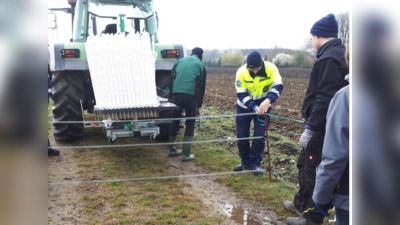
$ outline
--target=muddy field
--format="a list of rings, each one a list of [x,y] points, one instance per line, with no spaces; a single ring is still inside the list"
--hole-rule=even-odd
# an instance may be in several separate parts
[[[272,114],[283,117],[285,118],[271,118],[270,131],[282,135],[291,139],[297,141],[303,130],[303,124],[292,120],[302,120],[301,111],[301,107],[308,83],[310,69],[299,69],[285,68],[279,70],[284,84],[284,89],[282,94],[279,98],[277,103],[273,104]],[[235,84],[235,76],[237,68],[208,68],[206,73],[208,73],[206,94],[204,105],[217,106],[223,110],[235,111],[236,95]]]
[[[127,182],[122,184],[125,195],[120,196],[114,187],[101,183],[49,185],[48,202],[48,225],[117,224],[179,224],[174,222],[165,223],[159,222],[138,222],[133,218],[154,218],[154,214],[144,214],[141,210],[151,210],[143,206],[137,210],[141,202],[137,200],[136,196],[143,198],[147,195],[155,195],[152,191],[137,192],[136,189],[142,190],[141,182]],[[57,157],[48,157],[48,181],[53,182],[73,182],[111,179],[116,178],[130,178],[139,171],[145,172],[154,171],[153,162],[157,161],[164,166],[161,171],[177,176],[205,174],[209,172],[194,163],[183,164],[178,158],[165,157],[165,146],[149,146],[138,151],[105,149],[104,151],[88,149],[60,149],[61,155]],[[177,199],[184,195],[191,196],[193,201],[199,201],[203,206],[198,214],[204,214],[203,218],[217,217],[222,218],[220,222],[208,223],[203,224],[252,225],[278,225],[285,224],[285,219],[267,204],[247,199],[222,184],[218,176],[204,176],[179,180],[179,186],[183,188]],[[280,116],[287,119],[271,118],[270,131],[289,138],[297,142],[303,130],[303,124],[292,120],[301,120],[300,109],[307,85],[310,69],[280,69],[285,88],[281,97],[273,106],[272,114]],[[236,68],[208,68],[207,90],[204,103],[205,107],[216,106],[228,114],[235,113],[236,92],[234,84]],[[57,147],[68,145],[96,145],[107,144],[101,130],[87,130],[83,139],[76,143],[69,144],[55,142],[51,134],[49,137],[52,146]],[[278,148],[288,155],[297,155],[298,151],[294,147],[287,149],[283,146]],[[285,171],[289,171],[293,165],[277,165],[283,162],[273,158],[273,166],[285,167]],[[133,141],[135,143],[148,143],[148,138]],[[226,128],[231,134],[235,134],[235,127]],[[231,142],[232,151],[237,151],[236,146]],[[129,143],[130,139],[122,139],[122,143]],[[151,162],[149,168],[145,167],[147,162]],[[197,221],[189,218],[184,221]],[[140,165],[141,170],[133,165]],[[115,206],[120,200],[122,203]],[[197,161],[202,161],[200,156]]]

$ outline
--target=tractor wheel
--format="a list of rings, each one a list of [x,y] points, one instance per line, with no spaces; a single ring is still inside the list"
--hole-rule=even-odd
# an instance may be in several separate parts
[[[81,107],[81,100],[83,101],[84,92],[83,87],[84,76],[78,71],[62,71],[54,73],[52,83],[53,81],[52,99],[53,103],[52,107],[53,119],[55,122],[53,125],[53,132],[55,141],[69,142],[80,139],[84,133],[84,123],[57,123],[57,121],[63,122],[74,121],[83,121],[83,117]]]

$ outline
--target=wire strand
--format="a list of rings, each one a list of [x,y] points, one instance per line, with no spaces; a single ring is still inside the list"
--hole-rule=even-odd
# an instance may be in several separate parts
[[[70,181],[54,182],[50,181],[47,183],[51,185],[70,184],[78,184],[97,183],[116,182],[121,181],[119,182],[128,181],[137,181],[150,180],[171,179],[191,178],[198,177],[216,176],[237,174],[250,173],[255,172],[252,170],[248,170],[250,171],[245,171],[225,172],[218,173],[200,174],[196,174],[182,175],[172,176],[152,177],[132,178],[118,179],[98,180],[78,181]]]
[[[186,142],[176,142],[170,143],[171,142],[156,143],[145,143],[131,144],[113,145],[115,144],[107,145],[103,145],[83,146],[52,146],[53,148],[62,149],[76,149],[95,148],[107,148],[111,147],[113,148],[128,147],[149,146],[156,146],[182,144],[187,144],[192,143],[190,144],[207,143],[221,142],[230,141],[237,141],[244,140],[257,139],[261,139],[265,137],[261,136],[258,136],[260,137],[255,136],[257,137],[239,138],[225,139],[205,140]]]
[[[69,185],[78,184],[99,183],[119,182],[136,181],[161,180],[164,179],[183,179],[187,178],[206,177],[216,176],[229,175],[245,174],[252,173],[256,172],[256,170],[248,170],[246,171],[224,172],[215,173],[199,174],[180,175],[172,176],[164,176],[152,177],[130,178],[110,179],[98,180],[94,180],[72,181],[48,181],[48,185]],[[281,173],[276,172],[275,168],[276,167],[272,166],[273,174],[283,178],[284,177],[289,178],[291,179],[296,180],[298,179],[294,177],[281,175]],[[264,168],[265,172],[268,172],[268,170]]]
[[[250,170],[248,171],[224,172],[218,173],[198,174],[182,175],[174,176],[152,177],[133,178],[121,179],[96,180],[80,181],[67,181],[57,182],[49,181],[48,184],[51,185],[79,184],[96,183],[131,181],[156,180],[159,179],[178,179],[198,177],[215,176],[238,174],[251,173],[255,171]],[[172,143],[168,142],[158,143],[140,143],[136,144],[110,145],[81,146],[53,146],[54,148],[63,149],[75,149],[98,148],[114,148],[127,147],[150,146],[163,146],[174,144],[186,144],[190,143],[192,144],[205,143],[228,142],[244,140],[248,140],[261,139],[265,138],[263,135],[259,137],[236,138],[194,141],[188,142],[176,142]],[[206,119],[221,118],[241,116],[251,116],[258,115],[255,113],[244,113],[242,114],[212,115],[197,117],[166,118],[160,119],[149,119],[146,121],[166,121],[188,119]],[[300,123],[304,123],[304,121],[299,120],[281,116],[273,114],[266,113],[266,115],[275,118],[292,121]],[[104,122],[102,121],[49,121],[49,123],[76,123],[99,122]],[[281,177],[285,177],[296,180],[294,177],[284,176],[279,173],[277,173],[274,166],[271,165],[272,173]],[[134,122],[138,121],[141,122],[145,120],[118,120],[118,122]],[[269,171],[266,169],[267,173]]]
[[[147,119],[133,120],[112,120],[112,122],[141,122],[145,121],[158,122],[176,120],[180,120],[184,119],[186,120],[195,119],[193,120],[200,119],[206,119],[223,118],[241,116],[251,116],[258,115],[255,113],[243,113],[241,114],[237,114],[217,115],[209,115],[198,117],[190,117],[170,118]],[[95,121],[92,120],[88,121],[48,121],[48,123],[55,124],[53,123],[59,124],[80,123],[87,123],[91,122],[96,123],[101,123],[105,120],[101,121]],[[265,115],[275,118],[292,121],[299,123],[304,123],[304,121],[287,117],[277,115],[268,113]]]

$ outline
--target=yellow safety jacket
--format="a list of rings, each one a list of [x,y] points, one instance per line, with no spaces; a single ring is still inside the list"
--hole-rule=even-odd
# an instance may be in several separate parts
[[[253,111],[255,107],[260,105],[262,101],[268,98],[273,102],[276,102],[278,98],[281,94],[283,90],[283,86],[282,79],[280,75],[277,67],[272,63],[264,61],[264,64],[259,72],[255,74],[247,69],[247,64],[244,65],[237,70],[236,77],[236,83],[235,83],[237,98],[237,105],[243,108]]]

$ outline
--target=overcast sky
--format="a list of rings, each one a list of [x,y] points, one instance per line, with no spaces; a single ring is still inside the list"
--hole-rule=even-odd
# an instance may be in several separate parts
[[[189,48],[198,46],[206,49],[249,48],[271,48],[275,46],[286,48],[297,49],[303,47],[305,39],[309,38],[309,31],[314,22],[330,13],[337,14],[341,12],[350,11],[350,3],[343,3],[339,1],[305,0],[294,0],[290,1],[280,0],[191,0],[154,0],[154,5],[159,17],[159,43],[182,44]],[[69,16],[59,16],[58,22],[59,30],[59,41],[63,36],[67,41],[71,29]],[[53,6],[68,7],[67,0],[48,0],[48,6]]]

